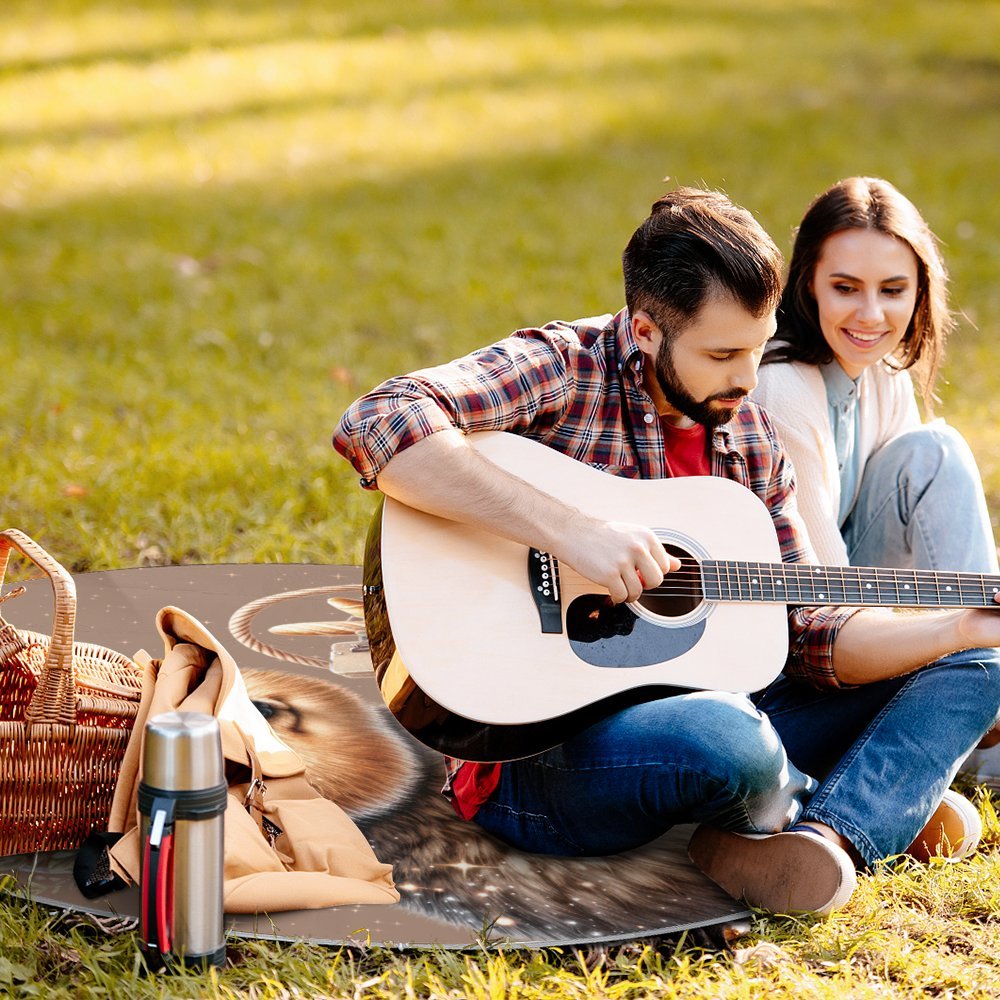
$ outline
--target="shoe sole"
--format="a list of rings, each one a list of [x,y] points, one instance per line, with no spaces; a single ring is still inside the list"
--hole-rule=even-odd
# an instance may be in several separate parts
[[[857,885],[856,871],[847,853],[821,837],[805,833],[783,833],[759,836],[736,834],[701,825],[695,832],[688,847],[689,857],[699,869],[735,899],[744,899],[748,904],[776,913],[814,913],[824,915],[846,904]]]

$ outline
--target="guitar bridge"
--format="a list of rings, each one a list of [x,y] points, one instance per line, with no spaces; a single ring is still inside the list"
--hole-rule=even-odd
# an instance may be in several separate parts
[[[532,595],[538,611],[542,633],[563,633],[561,597],[559,586],[559,572],[557,560],[548,553],[530,547],[528,554],[528,577]]]

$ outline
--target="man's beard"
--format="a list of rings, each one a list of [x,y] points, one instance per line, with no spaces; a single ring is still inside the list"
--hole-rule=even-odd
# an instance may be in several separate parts
[[[738,389],[714,394],[701,401],[694,399],[680,381],[672,360],[672,346],[665,337],[661,342],[654,364],[655,375],[660,388],[668,403],[686,416],[709,429],[714,429],[732,419],[739,408],[713,407],[713,402],[719,400],[741,400],[747,396],[746,390]]]

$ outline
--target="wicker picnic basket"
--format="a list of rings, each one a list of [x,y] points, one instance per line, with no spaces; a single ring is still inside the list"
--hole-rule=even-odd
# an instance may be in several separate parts
[[[55,599],[52,636],[17,629],[0,616],[0,855],[77,847],[93,828],[106,828],[112,796],[131,729],[138,712],[141,690],[141,669],[128,657],[98,645],[75,642],[76,591],[73,579],[42,547],[16,528],[0,532],[0,585],[5,577],[11,548],[16,549],[49,575]],[[25,592],[22,587],[0,597],[0,604]]]

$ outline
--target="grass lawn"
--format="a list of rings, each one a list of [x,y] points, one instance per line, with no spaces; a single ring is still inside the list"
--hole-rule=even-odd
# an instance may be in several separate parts
[[[785,248],[808,199],[840,176],[864,172],[889,177],[918,204],[943,242],[962,321],[950,347],[939,411],[967,435],[980,461],[992,510],[1000,514],[1000,424],[994,416],[1000,373],[993,337],[1000,331],[1000,202],[993,196],[1000,169],[1000,1],[920,0],[873,5],[862,0],[545,0],[421,0],[100,2],[5,0],[0,20],[0,341],[10,362],[0,402],[4,465],[0,486],[2,522],[24,528],[74,571],[187,562],[356,562],[372,501],[328,444],[330,431],[348,401],[386,375],[449,359],[523,325],[616,310],[621,304],[619,250],[669,180],[720,187],[755,212]],[[999,835],[989,798],[981,799],[991,843],[972,864],[873,875],[845,913],[827,922],[760,919],[734,952],[622,949],[601,962],[547,955],[352,955],[242,943],[213,988],[220,996],[696,996],[995,996],[1000,994]],[[162,995],[135,975],[132,941],[54,928],[46,914],[7,898],[0,909],[0,994],[53,996]],[[173,983],[171,995],[203,995],[206,985]]]

